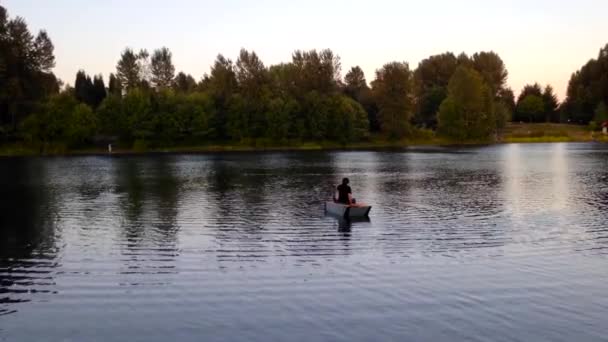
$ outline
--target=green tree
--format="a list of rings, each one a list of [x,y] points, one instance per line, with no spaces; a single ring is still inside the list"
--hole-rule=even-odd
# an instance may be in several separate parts
[[[75,147],[85,146],[89,143],[95,134],[97,129],[97,123],[95,114],[91,108],[85,104],[81,103],[72,108],[70,115],[67,122],[67,128],[65,132],[65,138],[69,145]]]
[[[151,78],[152,84],[157,88],[169,88],[172,84],[173,80],[175,76],[175,68],[172,61],[172,54],[168,48],[164,47],[154,51],[151,60],[151,65],[150,63],[152,77]]]
[[[97,109],[96,113],[100,133],[106,136],[115,136],[124,141],[129,141],[131,138],[131,130],[130,130],[128,113],[123,113],[122,99],[122,95],[111,94],[105,98]]]
[[[195,90],[197,85],[195,79],[191,75],[187,75],[180,71],[174,79],[173,84],[173,88],[176,92],[185,93],[190,93]]]
[[[567,94],[564,104],[564,110],[567,114],[567,118],[579,123],[587,123],[593,119],[595,109],[601,102],[608,103],[608,72],[608,43],[600,51],[598,57],[589,61],[579,70],[572,74],[571,78],[568,85]]]
[[[488,52],[483,52],[475,53],[472,58],[472,66],[481,76],[485,83],[489,88],[494,98],[498,97],[500,93],[504,88],[508,75],[505,65],[499,55],[492,51]]]
[[[545,122],[559,122],[559,118],[558,111],[559,103],[557,97],[554,92],[552,87],[549,85],[547,85],[544,90],[543,95],[542,93],[543,104],[545,112]]]
[[[239,92],[241,96],[239,99],[243,108],[239,109],[240,113],[233,113],[231,119],[239,121],[228,123],[233,127],[239,127],[238,129],[245,137],[252,138],[261,138],[266,134],[268,105],[269,107],[271,99],[270,90],[270,76],[267,69],[259,58],[256,53],[242,49],[237,60],[235,67],[235,74]]]
[[[52,97],[40,108],[39,111],[28,118],[24,123],[24,130],[29,140],[34,142],[41,143],[44,149],[53,145],[61,144],[65,144],[72,147],[77,147],[85,145],[90,142],[95,133],[97,128],[97,124],[95,116],[91,108],[85,104],[79,103],[71,93],[66,92]]]
[[[380,70],[376,71],[376,78],[372,83],[372,89],[375,101],[379,110],[379,119],[382,131],[393,139],[397,139],[402,138],[407,135],[410,129],[410,120],[412,117],[414,109],[414,102],[413,85],[414,87],[413,75],[407,63],[393,62],[384,65]]]
[[[55,94],[59,91],[58,81],[51,71],[55,64],[54,47],[47,33],[43,29],[35,36],[30,32],[24,19],[19,17],[10,20],[5,8],[0,5],[0,132],[5,131],[15,135],[19,122],[32,112],[49,96]]]
[[[94,96],[93,83],[90,77],[83,70],[79,70],[76,75],[74,86],[74,94],[77,101],[91,105],[94,101]]]
[[[361,104],[361,105],[367,113],[368,119],[368,126],[371,131],[379,131],[379,124],[377,114],[377,109],[373,100],[373,96],[371,90],[367,84],[363,70],[358,66],[352,68],[346,75],[345,78],[344,93],[351,98]]]
[[[230,103],[232,95],[237,91],[237,82],[233,64],[231,60],[219,54],[210,72],[208,89],[216,111],[212,125],[216,134],[216,138],[221,139],[228,139],[227,125],[227,121]]]
[[[516,106],[515,98],[513,90],[510,88],[504,88],[499,92],[498,97],[499,102],[503,103],[508,111],[511,113],[514,113]]]
[[[453,75],[448,86],[448,95],[441,105],[438,114],[438,126],[439,132],[451,138],[463,141],[474,139],[487,139],[495,132],[499,121],[496,117],[492,93],[490,89],[484,82],[480,74],[476,71],[467,67],[460,66]]]
[[[537,95],[528,95],[520,101],[517,106],[517,113],[528,122],[543,122],[545,119],[545,113],[544,102],[542,97]]]
[[[441,54],[432,56],[421,61],[414,73],[417,105],[414,121],[417,125],[434,128],[437,124],[437,112],[441,104],[447,95],[447,88],[449,81],[459,64],[457,57],[451,52]]]
[[[130,138],[146,143],[152,139],[154,134],[154,129],[157,122],[152,110],[152,105],[150,97],[148,93],[142,90],[136,88],[130,92],[123,98],[122,103],[123,115],[126,115],[129,128],[129,134]]]
[[[344,91],[346,95],[357,101],[359,101],[363,92],[369,90],[365,77],[363,70],[358,66],[356,66],[351,68],[345,76],[345,82]]]
[[[297,76],[295,83],[298,89],[297,97],[306,96],[309,92],[314,91],[325,94],[329,94],[337,91],[339,83],[341,80],[341,66],[340,57],[335,54],[330,49],[326,49],[319,52],[315,50],[305,51],[296,50],[292,56],[292,63],[297,72]]]
[[[542,99],[543,97],[543,91],[541,87],[537,82],[533,84],[528,84],[524,86],[517,99],[516,105],[514,113],[513,120],[519,122],[539,122],[543,120],[536,116],[531,118],[528,112],[524,113],[519,111],[520,105],[524,99],[530,96],[535,96]],[[534,120],[541,120],[539,121],[528,121],[533,119]]]
[[[117,71],[116,75],[120,83],[122,89],[124,89],[128,92],[133,90],[137,88],[141,85],[142,80],[141,76],[142,72],[141,70],[141,66],[139,62],[140,57],[136,54],[135,54],[131,48],[126,48],[121,55],[121,57],[116,66]]]
[[[122,95],[122,87],[120,82],[116,76],[114,75],[116,74],[111,73],[109,78],[108,85],[108,93],[109,95],[113,95],[121,97]]]
[[[594,120],[598,125],[604,122],[608,122],[608,108],[605,103],[605,102],[601,101],[598,105],[595,110],[594,115]]]
[[[276,97],[271,100],[269,106],[267,114],[267,120],[268,124],[266,136],[275,142],[286,143],[290,136],[292,119],[296,116],[299,111],[299,106],[296,100],[288,96],[284,98],[280,97]]]

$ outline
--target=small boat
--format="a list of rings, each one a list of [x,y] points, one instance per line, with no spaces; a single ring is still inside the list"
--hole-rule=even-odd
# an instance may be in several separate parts
[[[326,213],[346,218],[359,217],[368,217],[370,211],[372,207],[364,204],[360,204],[348,205],[340,203],[332,202],[325,202],[325,209]]]

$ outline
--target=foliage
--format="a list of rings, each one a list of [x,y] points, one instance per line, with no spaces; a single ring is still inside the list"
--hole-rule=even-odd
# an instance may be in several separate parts
[[[23,126],[28,140],[38,142],[45,144],[64,143],[74,147],[82,146],[89,142],[96,130],[97,124],[95,116],[92,110],[88,105],[79,103],[70,93],[65,92],[52,97],[41,107],[40,111],[30,116],[24,121]]]
[[[175,74],[175,68],[172,61],[172,54],[168,48],[164,47],[154,51],[152,56],[150,65],[151,73],[151,80],[153,85],[158,89],[162,89],[169,88],[172,84]]]
[[[441,104],[447,95],[447,88],[449,81],[459,64],[459,61],[453,53],[448,52],[443,54],[435,55],[421,61],[414,74],[416,86],[417,107],[414,119],[415,123],[421,126],[435,128],[437,124],[437,112]]]
[[[540,84],[536,83],[532,84],[529,84],[524,87],[518,97],[517,103],[515,108],[513,120],[519,122],[534,122],[538,123],[543,122],[552,122],[556,123],[561,121],[559,113],[559,103],[552,87],[548,85],[543,89]],[[535,98],[533,100],[527,99],[531,97]]]
[[[532,94],[527,96],[518,102],[517,108],[517,112],[520,118],[525,119],[521,121],[532,122],[545,122],[545,108],[542,96]]]
[[[594,115],[594,121],[599,125],[600,125],[605,122],[608,122],[608,108],[605,102],[601,101],[598,105],[595,110]]]
[[[139,63],[138,64],[139,56],[134,53],[132,49],[126,48],[121,55],[121,57],[116,66],[117,71],[116,76],[120,82],[121,88],[127,90],[125,91],[130,91],[137,88],[141,85],[141,67]]]
[[[513,91],[506,86],[507,69],[499,55],[491,51],[478,52],[471,55],[447,52],[425,58],[413,72],[407,63],[391,62],[379,69],[369,86],[361,66],[352,67],[342,80],[341,58],[331,50],[295,50],[289,62],[266,66],[256,52],[242,49],[234,62],[220,53],[209,71],[198,83],[192,75],[182,72],[176,74],[171,51],[164,47],[153,51],[126,49],[120,54],[115,73],[109,75],[107,90],[102,76],[78,71],[73,87],[59,93],[60,82],[52,72],[55,62],[53,44],[45,30],[33,35],[22,18],[11,19],[0,5],[0,137],[3,141],[26,139],[34,145],[47,146],[57,144],[73,147],[89,146],[99,141],[118,140],[121,145],[142,149],[181,144],[208,144],[236,142],[241,145],[258,146],[299,143],[313,145],[362,143],[373,135],[392,144],[419,138],[421,134],[435,139],[486,140],[506,129],[508,121],[545,122],[573,121],[587,124],[592,118],[597,124],[608,119],[608,80],[608,45],[601,50],[597,58],[590,61],[571,77],[566,101],[560,105],[552,87],[535,84],[526,85],[516,100]],[[434,128],[444,137],[437,137],[433,132]]]
[[[46,31],[42,30],[35,36],[30,32],[24,19],[20,17],[10,19],[6,9],[0,5],[0,133],[5,137],[10,136],[14,138],[20,122],[35,110],[38,104],[51,95],[56,94],[59,90],[59,82],[51,71],[55,64],[54,47]]]
[[[566,99],[564,103],[564,110],[568,120],[579,123],[586,123],[593,119],[595,110],[601,102],[608,103],[608,44],[600,50],[597,59],[592,59],[579,70],[572,74],[568,86]]]
[[[542,96],[544,108],[545,120],[547,122],[558,122],[560,121],[558,113],[559,102],[556,95],[554,93],[553,88],[549,85],[547,85],[544,90]]]
[[[448,95],[441,105],[438,114],[438,126],[439,132],[448,137],[462,141],[477,139],[487,139],[495,132],[500,120],[496,116],[491,88],[485,84],[480,74],[474,70],[464,66],[460,66],[453,75],[448,86]]]
[[[374,95],[374,99],[378,107],[378,114],[380,123],[381,131],[388,135],[391,139],[397,139],[405,137],[410,130],[410,120],[414,113],[413,75],[407,63],[393,62],[384,65],[381,69],[376,72],[376,78],[372,83],[372,90]]]
[[[77,100],[86,104],[94,108],[98,107],[106,96],[106,91],[102,76],[96,76],[92,79],[82,70],[78,71],[74,85],[74,94]]]

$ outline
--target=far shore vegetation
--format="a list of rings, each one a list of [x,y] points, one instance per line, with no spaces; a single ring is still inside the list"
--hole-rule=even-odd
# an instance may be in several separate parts
[[[176,72],[171,51],[164,47],[151,51],[125,48],[117,59],[116,69],[106,83],[101,75],[89,74],[83,70],[76,73],[73,87],[64,85],[52,72],[55,65],[54,46],[46,30],[32,35],[23,17],[10,18],[6,9],[0,5],[0,155],[20,155],[86,153],[104,153],[111,143],[114,153],[187,151],[307,150],[340,148],[355,149],[400,147],[415,145],[478,144],[511,142],[607,141],[600,131],[608,119],[608,45],[601,49],[599,55],[572,74],[565,100],[560,103],[550,85],[529,84],[515,97],[513,90],[507,87],[507,68],[497,52],[484,51],[469,55],[448,52],[423,59],[415,69],[403,61],[388,62],[378,69],[369,84],[361,68],[354,66],[343,75],[339,56],[330,49],[293,52],[291,61],[267,66],[255,52],[242,49],[235,61],[219,54],[209,73],[198,80],[184,72]]]

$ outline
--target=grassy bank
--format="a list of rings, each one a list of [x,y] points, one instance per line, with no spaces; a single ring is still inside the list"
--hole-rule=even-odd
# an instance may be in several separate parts
[[[536,143],[559,142],[589,142],[593,141],[608,142],[608,137],[602,135],[601,132],[592,132],[585,126],[566,124],[543,123],[535,124],[525,124],[513,123],[508,125],[502,135],[501,142],[510,143]]]
[[[297,141],[287,142],[279,145],[263,141],[240,143],[189,145],[166,147],[136,148],[138,149],[114,147],[112,154],[162,153],[175,153],[179,152],[194,153],[219,152],[285,151],[345,150],[361,150],[399,148],[410,146],[440,145],[444,146],[455,145],[475,145],[497,143],[541,143],[564,142],[608,142],[608,137],[598,132],[592,132],[584,126],[564,124],[509,124],[497,142],[487,141],[470,141],[465,143],[440,137],[429,131],[421,131],[416,133],[414,137],[402,140],[388,140],[380,136],[374,136],[367,141],[355,143],[344,144],[328,141],[305,142]],[[20,144],[0,145],[0,156],[66,155],[84,155],[107,154],[107,148],[91,148],[71,150],[62,145],[55,145],[44,149]]]

